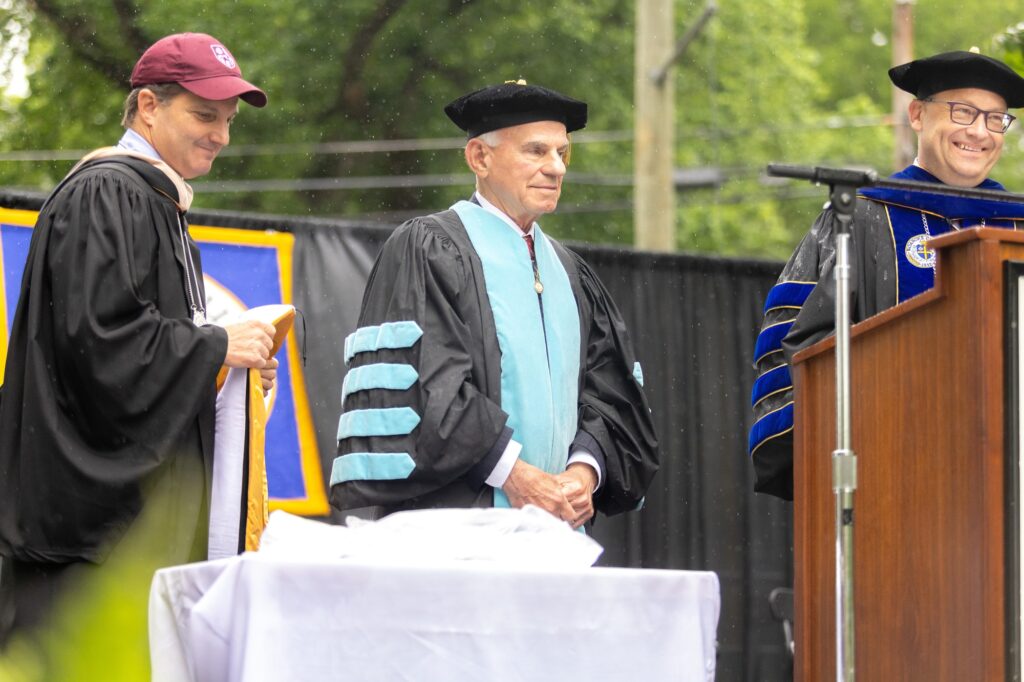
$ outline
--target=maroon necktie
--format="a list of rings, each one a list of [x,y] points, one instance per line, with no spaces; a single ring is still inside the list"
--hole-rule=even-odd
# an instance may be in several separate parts
[[[536,260],[534,246],[534,237],[530,234],[525,234],[524,239],[526,242],[532,262],[536,264]]]
[[[526,242],[531,259],[535,282],[534,285],[535,291],[540,295],[543,291],[543,286],[540,280],[540,276],[535,254],[534,245],[534,237],[530,234],[525,234],[524,239]]]

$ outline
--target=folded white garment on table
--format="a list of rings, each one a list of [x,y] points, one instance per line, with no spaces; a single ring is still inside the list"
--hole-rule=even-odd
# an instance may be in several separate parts
[[[479,509],[440,509],[399,512],[373,522],[349,516],[345,526],[336,526],[295,516],[279,510],[272,513],[261,540],[259,553],[291,558],[320,559],[340,558],[389,562],[433,564],[449,562],[479,562],[518,567],[557,568],[579,568],[593,565],[603,550],[600,544],[542,509],[528,505],[520,509],[491,508]]]

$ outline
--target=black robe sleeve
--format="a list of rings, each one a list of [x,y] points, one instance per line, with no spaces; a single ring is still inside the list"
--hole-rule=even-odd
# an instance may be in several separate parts
[[[195,419],[207,396],[201,387],[212,386],[227,351],[227,334],[217,326],[196,327],[188,317],[173,318],[157,307],[161,296],[155,281],[161,277],[184,282],[181,272],[159,272],[160,264],[152,256],[160,249],[184,248],[164,241],[168,234],[153,228],[165,221],[153,216],[152,201],[128,190],[116,171],[97,171],[67,189],[69,195],[55,204],[46,258],[54,324],[58,326],[53,338],[57,368],[74,411],[81,415],[79,427],[86,439],[99,443],[111,438],[146,444],[156,453],[165,453]],[[179,284],[180,298],[185,301],[184,284]]]
[[[860,199],[857,203],[851,232],[850,253],[852,269],[850,282],[852,323],[859,322],[895,305],[897,301],[897,268],[891,232],[885,207],[877,202]],[[797,316],[792,328],[782,343],[788,359],[800,349],[808,347],[834,333],[835,325],[835,254],[832,250],[822,264],[817,284]]]
[[[814,344],[834,332],[835,285],[834,280],[836,215],[829,207],[825,209],[793,253],[766,301],[764,317],[755,352],[756,378],[753,389],[752,402],[755,421],[750,433],[749,448],[756,475],[755,490],[791,500],[793,495],[793,388],[791,374],[791,357],[796,351]],[[895,266],[892,243],[883,206],[860,198],[856,203],[850,250],[853,264],[852,301],[855,323],[895,304]]]
[[[573,444],[592,451],[595,446],[600,450],[592,453],[602,465],[604,480],[594,499],[595,508],[609,515],[638,509],[659,465],[659,450],[650,408],[642,387],[642,375],[625,325],[612,299],[596,275],[582,259],[573,253],[582,295],[578,302],[584,330],[578,417],[578,434]]]
[[[418,422],[406,433],[343,436],[339,425],[338,455],[332,475],[331,503],[342,509],[379,505],[393,508],[423,506],[469,506],[473,492],[485,491],[479,466],[483,460],[494,461],[511,438],[507,415],[500,407],[500,358],[484,286],[470,257],[432,217],[414,219],[400,226],[385,244],[370,276],[364,296],[357,334],[390,323],[416,323],[423,335],[404,347],[357,352],[350,358],[348,373],[373,366],[396,365],[414,368],[417,379],[405,390],[370,388],[351,392],[343,401],[342,423],[354,417],[383,415],[383,410],[410,409]],[[396,457],[412,463],[411,471],[375,469],[375,463]],[[430,496],[455,484],[466,494],[459,499],[446,495],[417,504],[416,499]],[[366,462],[368,467],[348,466],[347,462]],[[345,474],[339,479],[339,462],[345,462]]]
[[[793,390],[789,363],[783,352],[782,339],[789,333],[805,302],[834,256],[833,247],[834,214],[827,208],[818,217],[789,259],[766,300],[763,320],[755,348],[754,364],[756,376],[751,399],[754,418],[748,448],[755,471],[755,490],[792,500]]]

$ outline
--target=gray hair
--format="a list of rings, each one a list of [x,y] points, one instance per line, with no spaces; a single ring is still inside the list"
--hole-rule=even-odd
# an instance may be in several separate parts
[[[133,89],[126,99],[121,123],[124,128],[129,128],[133,123],[138,110],[138,96],[142,89],[149,89],[155,96],[160,105],[164,105],[177,96],[186,92],[186,89],[177,83],[164,83],[139,86]]]
[[[494,148],[500,144],[502,140],[502,133],[501,128],[483,133],[474,138],[480,140],[489,147]]]

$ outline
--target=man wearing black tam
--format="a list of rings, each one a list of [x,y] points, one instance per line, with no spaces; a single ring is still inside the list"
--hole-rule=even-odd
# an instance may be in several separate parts
[[[917,60],[889,69],[892,83],[917,97],[908,106],[909,123],[918,136],[918,152],[914,163],[891,178],[945,184],[958,187],[1003,190],[1003,186],[987,177],[999,157],[1004,143],[1004,134],[1015,119],[1007,108],[1024,106],[1024,79],[1000,61],[974,52],[956,51]],[[755,489],[792,500],[793,394],[788,360],[794,352],[827,336],[834,330],[834,212],[827,206],[791,257],[767,298],[763,325],[755,347],[756,378],[752,398],[755,420],[749,439],[749,448],[757,476]],[[1015,228],[1024,221],[1024,205],[870,188],[859,192],[851,241],[853,322],[860,321],[933,287],[936,253],[926,245],[930,239],[950,231],[980,226]]]
[[[547,89],[517,81],[480,89],[451,102],[444,111],[468,136],[464,158],[476,177],[476,193],[447,211],[409,221],[398,228],[384,246],[367,284],[358,329],[345,342],[345,361],[350,366],[342,389],[343,410],[331,480],[331,503],[339,509],[381,505],[384,511],[439,507],[540,506],[578,528],[600,510],[608,514],[637,509],[658,466],[657,443],[637,361],[621,317],[595,274],[579,257],[542,232],[535,220],[556,208],[566,170],[570,133],[586,125],[586,104]]]

